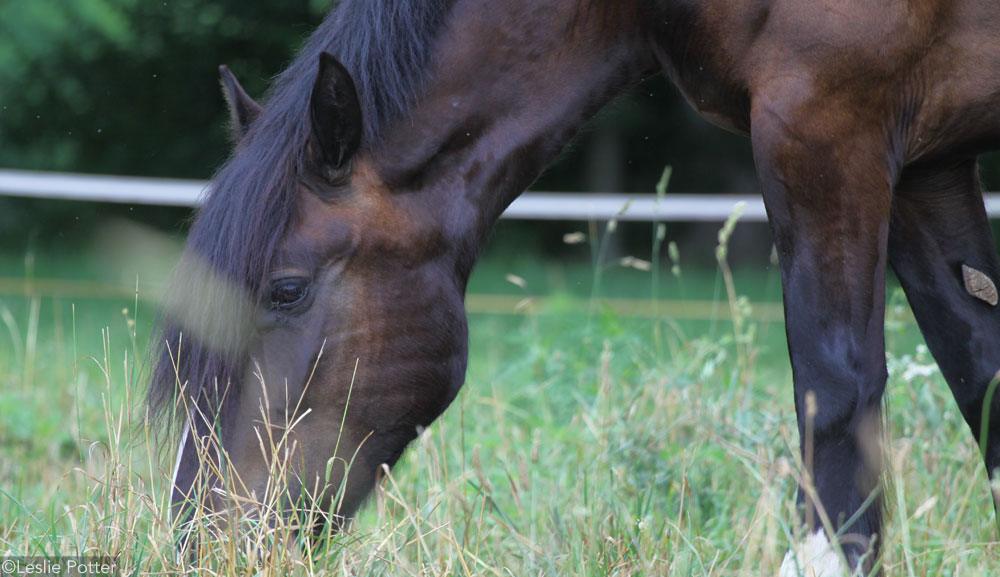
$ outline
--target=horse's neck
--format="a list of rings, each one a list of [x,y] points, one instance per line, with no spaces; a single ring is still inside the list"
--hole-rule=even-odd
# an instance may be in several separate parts
[[[602,2],[555,0],[459,0],[435,49],[435,66],[425,93],[411,111],[409,118],[391,130],[384,146],[373,156],[379,172],[392,188],[437,194],[439,213],[458,228],[473,226],[464,233],[480,241],[507,205],[530,184],[595,112],[622,90],[653,71],[656,63],[641,31],[640,7],[646,0]]]

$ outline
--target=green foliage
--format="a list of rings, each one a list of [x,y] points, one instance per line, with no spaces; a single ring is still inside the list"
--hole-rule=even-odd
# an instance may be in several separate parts
[[[228,64],[254,96],[260,95],[329,8],[329,1],[310,0],[255,2],[232,0],[180,0],[158,1],[118,0],[9,0],[0,3],[0,167],[74,172],[207,178],[229,153],[227,118],[218,82],[218,65]],[[0,229],[7,244],[26,237],[30,231],[46,239],[78,229],[77,235],[88,235],[109,212],[121,214],[130,209],[81,203],[33,201],[0,197]],[[128,216],[172,227],[186,218],[186,211],[141,208]]]
[[[329,7],[316,1],[245,3],[232,0],[149,2],[133,0],[35,0],[0,3],[0,166],[105,173],[205,177],[226,154],[222,101],[218,90],[217,67],[226,62],[244,79],[250,92],[259,94]]]

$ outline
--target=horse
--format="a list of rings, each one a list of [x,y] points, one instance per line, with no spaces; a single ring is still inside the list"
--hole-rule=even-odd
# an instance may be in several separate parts
[[[341,0],[258,105],[224,67],[222,87],[231,110],[234,152],[213,178],[212,191],[190,231],[172,308],[164,315],[163,345],[148,391],[152,412],[182,425],[171,499],[173,512],[192,504],[214,512],[239,510],[239,498],[268,492],[267,451],[260,439],[262,415],[274,430],[294,430],[294,463],[288,475],[289,513],[302,498],[331,508],[342,522],[356,512],[384,469],[393,465],[418,433],[446,409],[463,385],[469,337],[463,301],[470,272],[499,215],[546,167],[588,119],[624,90],[655,74],[665,73],[705,119],[750,139],[780,266],[798,429],[808,481],[798,490],[799,524],[824,553],[819,571],[879,572],[882,399],[887,378],[884,329],[887,266],[898,276],[918,323],[994,478],[1000,462],[1000,401],[993,399],[991,383],[1000,365],[1000,320],[995,283],[1000,269],[977,178],[977,156],[1000,145],[1000,6],[984,0],[793,1],[789,0]],[[222,462],[238,472],[242,488],[231,495],[219,489]],[[781,571],[789,576],[806,561],[790,550]],[[213,433],[219,446],[198,451]]]

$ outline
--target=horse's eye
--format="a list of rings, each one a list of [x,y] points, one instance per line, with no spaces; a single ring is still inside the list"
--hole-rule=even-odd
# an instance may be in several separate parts
[[[272,285],[270,299],[270,307],[274,310],[287,310],[301,303],[305,298],[308,292],[308,283],[307,279],[301,278],[292,278],[275,281]]]

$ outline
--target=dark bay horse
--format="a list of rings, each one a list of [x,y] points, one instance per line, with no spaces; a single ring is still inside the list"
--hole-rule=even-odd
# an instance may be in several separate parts
[[[288,494],[329,505],[341,519],[352,516],[375,482],[381,466],[394,464],[410,441],[448,407],[464,381],[468,336],[462,296],[477,256],[501,212],[529,185],[590,117],[625,88],[664,71],[704,118],[750,138],[782,270],[786,322],[800,436],[811,483],[798,497],[811,540],[844,553],[820,558],[855,569],[878,569],[881,402],[887,377],[883,328],[887,265],[898,275],[928,343],[982,451],[991,475],[1000,464],[1000,401],[988,402],[990,383],[1000,365],[1000,321],[995,284],[1000,269],[977,178],[977,154],[1000,145],[1000,3],[984,0],[357,0],[342,0],[258,106],[226,70],[222,73],[237,142],[190,234],[185,267],[202,281],[179,281],[164,336],[166,347],[150,387],[153,409],[183,419],[173,498],[176,509],[197,500],[205,509],[223,511],[237,507],[218,490],[223,460],[239,473],[242,497],[265,495],[269,486],[262,417],[277,431],[295,424]],[[213,433],[221,439],[221,449],[195,451]],[[783,573],[810,562],[789,554]]]

